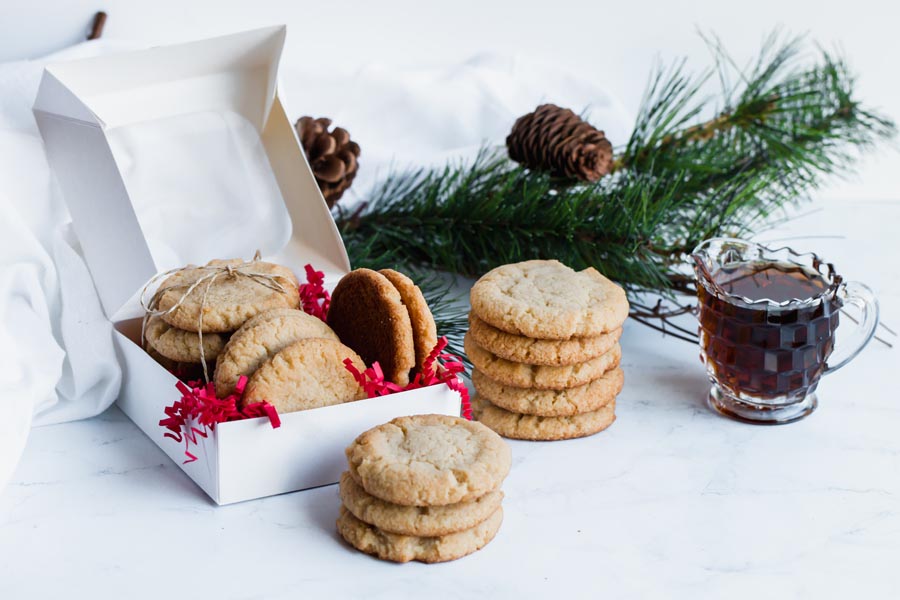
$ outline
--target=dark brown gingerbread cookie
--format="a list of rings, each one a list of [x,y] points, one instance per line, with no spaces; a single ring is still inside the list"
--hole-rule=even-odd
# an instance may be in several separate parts
[[[416,353],[412,326],[409,313],[397,289],[384,275],[369,269],[357,269],[344,276],[332,292],[327,322],[343,343],[359,354],[367,365],[378,362],[383,370],[386,379],[399,385],[408,385],[410,370],[416,366]]]

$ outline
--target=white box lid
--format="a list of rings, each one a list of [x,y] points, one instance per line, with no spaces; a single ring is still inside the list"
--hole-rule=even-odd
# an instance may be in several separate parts
[[[72,214],[73,224],[107,316],[114,321],[138,315],[137,294],[154,274],[189,262],[203,263],[213,258],[249,257],[259,248],[265,257],[299,268],[306,262],[325,272],[327,282],[347,272],[350,266],[342,241],[311,172],[277,89],[277,68],[287,30],[282,25],[189,43],[49,65],[44,72],[33,110],[46,147],[48,159]]]

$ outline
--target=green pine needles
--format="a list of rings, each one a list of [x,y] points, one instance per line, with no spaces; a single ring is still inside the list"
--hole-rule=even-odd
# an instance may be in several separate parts
[[[475,277],[498,265],[536,258],[555,258],[577,270],[592,266],[626,287],[633,298],[648,291],[670,297],[677,292],[692,293],[687,261],[689,252],[703,239],[720,235],[751,236],[775,210],[803,197],[832,175],[848,174],[859,152],[896,133],[894,123],[861,105],[853,94],[853,79],[842,59],[820,49],[811,67],[804,59],[802,38],[768,37],[757,61],[748,68],[739,69],[715,40],[709,41],[717,67],[695,76],[687,73],[683,61],[657,71],[651,79],[630,139],[616,153],[615,172],[594,184],[574,183],[520,167],[506,157],[505,149],[484,149],[472,163],[391,174],[354,215],[338,211],[336,219],[354,266],[418,271],[427,270]],[[448,301],[442,278],[429,278],[423,289],[430,298],[444,297],[436,316],[456,334],[465,330],[465,314]],[[717,77],[722,90],[714,96],[705,92]]]

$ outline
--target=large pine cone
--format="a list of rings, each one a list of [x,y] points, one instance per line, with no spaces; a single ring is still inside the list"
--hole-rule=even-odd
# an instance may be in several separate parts
[[[317,182],[329,208],[333,206],[350,186],[358,171],[359,145],[351,140],[348,131],[338,126],[329,131],[332,121],[327,118],[315,119],[309,116],[303,116],[296,122],[295,127]]]
[[[515,123],[506,141],[510,158],[533,170],[548,170],[553,176],[571,178],[594,183],[613,169],[613,156],[612,145],[602,132],[583,120],[572,111],[552,104],[544,104],[537,107],[534,112],[522,116]]]

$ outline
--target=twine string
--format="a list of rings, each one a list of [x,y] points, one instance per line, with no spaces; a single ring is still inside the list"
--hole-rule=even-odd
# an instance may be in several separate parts
[[[198,323],[198,341],[201,361],[205,383],[209,383],[209,376],[203,341],[203,317],[209,293],[215,281],[223,275],[230,277],[242,277],[273,291],[287,293],[285,286],[279,280],[284,276],[249,272],[241,270],[253,266],[262,259],[258,249],[252,259],[236,265],[212,265],[179,267],[157,274],[148,281],[142,289],[140,296],[140,304],[145,311],[141,331],[141,344],[146,345],[146,328],[149,318],[153,316],[160,317],[174,313],[183,305],[193,292],[205,284],[200,300]],[[188,270],[201,271],[205,273],[192,282],[156,288],[155,292],[148,298],[148,292],[156,283],[177,273]],[[185,287],[185,291],[172,306],[164,310],[157,308],[164,293]]]

